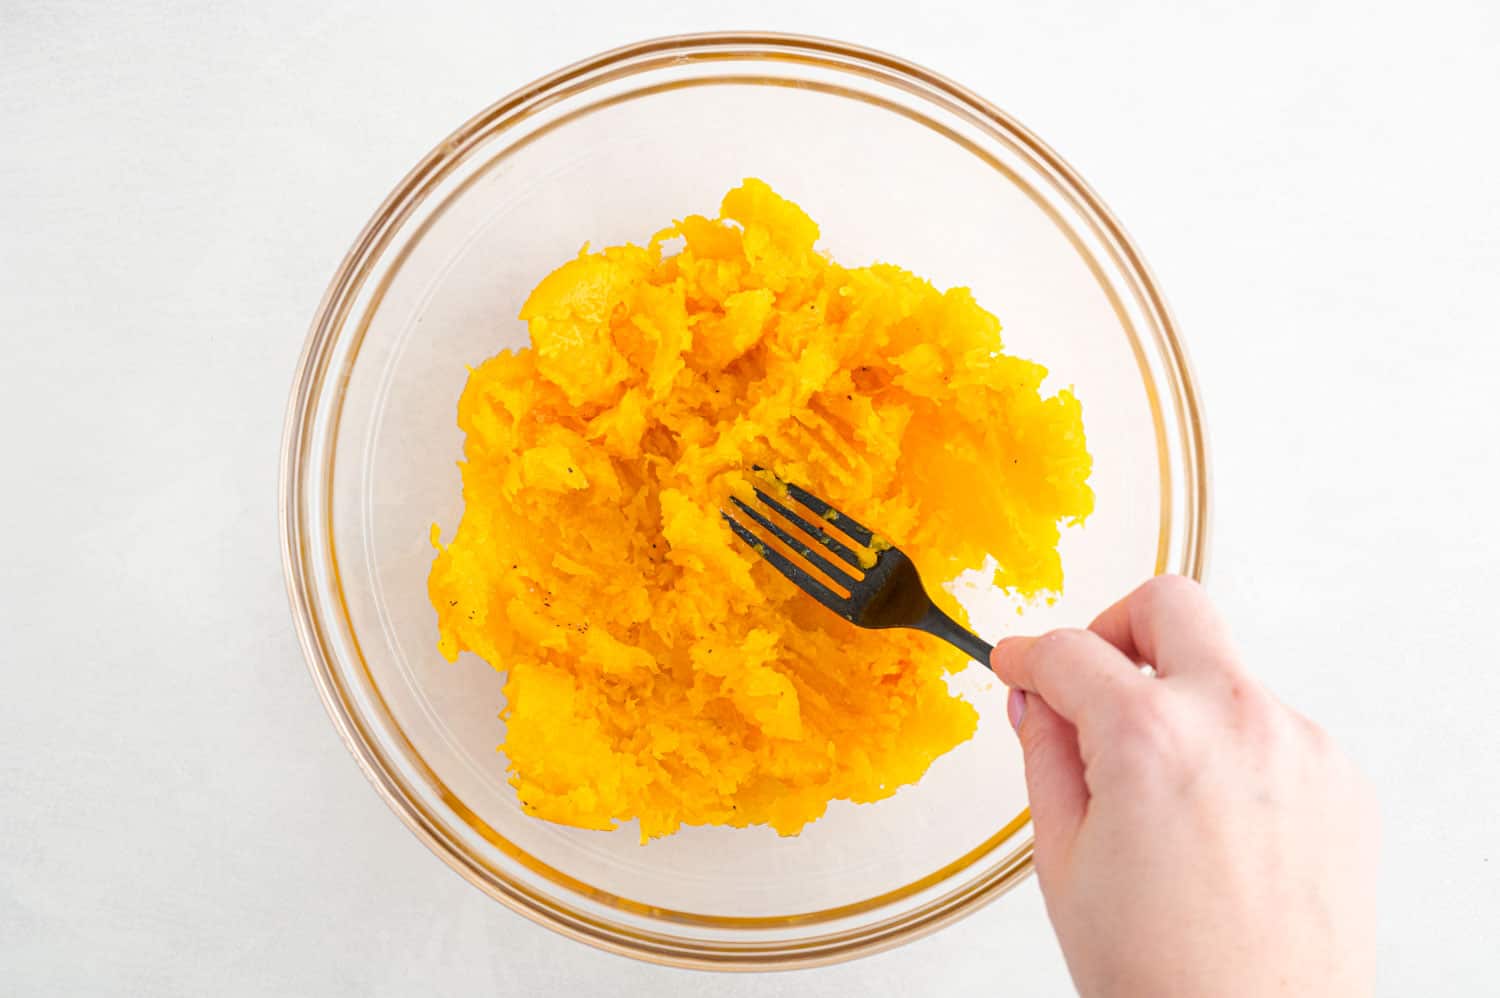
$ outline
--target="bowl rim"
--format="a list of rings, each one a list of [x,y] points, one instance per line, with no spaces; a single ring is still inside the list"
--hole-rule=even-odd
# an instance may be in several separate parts
[[[517,89],[469,118],[415,165],[384,200],[348,250],[318,305],[293,379],[282,440],[278,505],[284,579],[304,658],[330,719],[371,784],[420,841],[465,879],[526,918],[594,947],[656,963],[701,969],[764,970],[828,964],[884,950],[929,933],[985,905],[1018,884],[1031,872],[1031,841],[1025,841],[979,877],[968,879],[938,898],[889,919],[819,937],[770,943],[767,950],[726,949],[673,935],[652,933],[604,922],[519,884],[499,885],[398,785],[341,690],[310,597],[300,496],[305,446],[317,392],[343,325],[343,306],[363,280],[372,249],[383,248],[383,236],[400,227],[413,192],[434,169],[464,152],[469,142],[501,119],[520,114],[590,76],[646,58],[689,49],[717,53],[717,58],[764,59],[796,55],[842,71],[876,70],[902,78],[955,103],[1026,147],[1078,198],[1090,219],[1103,229],[1150,306],[1174,410],[1179,413],[1187,493],[1183,561],[1171,569],[1201,579],[1206,570],[1210,518],[1208,453],[1201,398],[1174,320],[1151,271],[1119,222],[1071,166],[1014,118],[959,84],[896,56],[849,43],[811,36],[768,32],[726,31],[663,36],[624,45],[575,62]],[[780,924],[795,925],[809,916],[791,916]],[[873,900],[887,904],[900,890]],[[869,901],[844,907],[868,911]],[[1008,828],[1026,824],[1025,811]]]

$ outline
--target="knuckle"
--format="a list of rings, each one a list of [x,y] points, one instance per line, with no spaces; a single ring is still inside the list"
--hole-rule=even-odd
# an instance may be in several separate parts
[[[1227,702],[1231,721],[1235,728],[1254,734],[1269,735],[1274,732],[1281,716],[1284,712],[1269,694],[1258,684],[1231,673],[1227,679]]]
[[[1317,723],[1304,717],[1298,716],[1296,720],[1301,735],[1307,747],[1316,755],[1326,757],[1338,756],[1340,753],[1332,737],[1324,727]]]
[[[1339,745],[1334,737],[1318,724],[1298,716],[1297,725],[1303,738],[1302,751],[1314,762],[1315,770],[1323,781],[1323,792],[1333,798],[1342,801],[1342,811],[1362,824],[1378,828],[1381,817],[1380,801],[1375,785],[1368,776]]]
[[[1335,765],[1342,759],[1342,754],[1334,739],[1325,728],[1296,710],[1277,701],[1272,701],[1268,726],[1274,739],[1288,751],[1306,759],[1318,761],[1322,766]]]
[[[1320,754],[1311,724],[1283,704],[1262,685],[1249,678],[1230,674],[1224,678],[1222,688],[1216,685],[1207,688],[1209,716],[1218,718],[1224,730],[1240,750],[1270,765],[1281,765],[1287,759],[1310,759]]]
[[[1186,758],[1190,753],[1191,727],[1180,711],[1175,709],[1169,698],[1153,690],[1151,695],[1140,693],[1128,696],[1117,721],[1117,737],[1125,751],[1159,760]]]
[[[1196,633],[1211,630],[1216,616],[1211,610],[1207,597],[1199,583],[1189,577],[1178,575],[1162,575],[1151,578],[1141,585],[1133,595],[1130,613],[1134,627],[1148,631],[1158,631],[1168,627],[1188,629]]]

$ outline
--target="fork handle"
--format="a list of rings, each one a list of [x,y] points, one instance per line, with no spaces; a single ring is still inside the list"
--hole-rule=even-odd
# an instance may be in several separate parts
[[[990,668],[990,656],[994,647],[959,624],[934,605],[926,613],[916,626],[921,630],[945,640],[987,668]]]

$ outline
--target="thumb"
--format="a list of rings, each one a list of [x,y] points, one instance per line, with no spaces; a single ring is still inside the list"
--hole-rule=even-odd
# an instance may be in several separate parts
[[[1009,714],[1018,734],[1024,758],[1026,780],[1035,836],[1035,860],[1039,877],[1045,885],[1069,853],[1087,809],[1089,797],[1075,728],[1036,694],[1014,689],[1010,693]]]

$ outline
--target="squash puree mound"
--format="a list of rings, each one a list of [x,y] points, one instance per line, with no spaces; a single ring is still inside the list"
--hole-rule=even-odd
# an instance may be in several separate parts
[[[519,315],[529,326],[531,348],[499,353],[472,371],[459,404],[465,509],[453,540],[439,551],[428,581],[446,658],[471,650],[507,675],[504,750],[521,803],[535,817],[596,830],[638,818],[642,842],[689,824],[768,825],[793,835],[836,799],[873,802],[920,778],[934,759],[973,734],[976,711],[949,691],[944,677],[967,661],[947,645],[920,632],[856,629],[802,593],[733,536],[719,514],[731,493],[750,498],[752,465],[763,465],[885,533],[914,559],[937,599],[962,621],[962,609],[939,585],[967,569],[996,564],[994,583],[1024,598],[1058,591],[1063,579],[1057,549],[1060,523],[1081,521],[1093,507],[1080,404],[1068,390],[1042,397],[1043,366],[1001,353],[1000,323],[960,287],[945,292],[893,265],[844,268],[814,249],[819,228],[802,210],[753,179],[724,196],[719,220],[690,215],[646,243],[582,253],[540,281]]]

